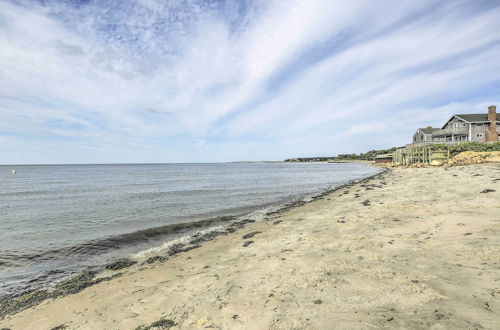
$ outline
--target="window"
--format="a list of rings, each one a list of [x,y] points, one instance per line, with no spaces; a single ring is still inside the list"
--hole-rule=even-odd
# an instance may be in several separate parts
[[[422,134],[420,137],[421,142],[422,141],[424,140],[424,136]]]
[[[483,138],[483,134],[481,133],[480,133],[475,136],[478,138]]]

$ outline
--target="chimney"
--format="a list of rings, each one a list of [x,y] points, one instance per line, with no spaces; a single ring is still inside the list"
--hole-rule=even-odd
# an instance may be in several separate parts
[[[488,107],[488,122],[489,120],[488,130],[486,133],[486,142],[497,142],[498,140],[498,133],[496,129],[496,105],[492,105]]]

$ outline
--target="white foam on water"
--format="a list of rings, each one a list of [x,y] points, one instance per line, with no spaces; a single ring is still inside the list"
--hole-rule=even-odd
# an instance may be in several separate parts
[[[130,256],[135,259],[143,259],[150,256],[159,255],[167,251],[172,247],[177,244],[189,246],[192,239],[196,236],[201,235],[205,235],[209,233],[214,231],[218,231],[225,228],[225,226],[218,225],[218,226],[211,227],[203,230],[196,231],[195,233],[182,235],[183,236],[165,242],[158,246],[152,247],[138,252]]]

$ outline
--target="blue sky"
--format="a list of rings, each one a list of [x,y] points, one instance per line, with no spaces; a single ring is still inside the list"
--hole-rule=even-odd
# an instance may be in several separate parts
[[[197,0],[18,1],[0,0],[0,164],[41,163],[194,162],[249,160],[279,160],[292,157],[323,156],[403,145],[410,142],[414,129],[428,125],[439,126],[452,114],[486,112],[489,104],[500,104],[500,1],[343,1],[329,0],[251,1],[233,0],[219,1]]]

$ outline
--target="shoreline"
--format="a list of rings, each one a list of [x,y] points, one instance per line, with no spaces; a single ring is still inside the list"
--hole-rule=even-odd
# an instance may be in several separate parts
[[[38,305],[48,299],[53,299],[77,293],[96,284],[118,277],[114,275],[105,276],[106,270],[120,270],[138,264],[142,265],[165,261],[178,254],[202,247],[204,243],[211,241],[220,236],[231,234],[243,228],[248,224],[263,221],[268,221],[291,209],[305,205],[336,191],[350,186],[354,184],[366,181],[376,177],[388,171],[387,169],[378,168],[378,173],[352,180],[340,185],[318,190],[317,192],[305,194],[294,198],[275,203],[271,210],[266,211],[270,206],[239,215],[220,216],[213,218],[201,220],[195,222],[179,223],[145,229],[141,231],[155,231],[164,227],[189,227],[198,228],[192,232],[170,240],[160,245],[155,245],[148,249],[139,251],[133,254],[114,259],[106,263],[83,269],[61,280],[56,281],[47,287],[34,287],[30,289],[24,289],[21,294],[7,294],[0,297],[0,320],[7,315],[13,315],[28,308]],[[265,211],[261,219],[258,220],[250,216],[259,211]]]
[[[494,191],[500,177],[500,167],[492,165],[475,165],[470,167],[409,169],[396,169],[359,180],[320,194],[309,202],[299,203],[270,216],[267,221],[247,223],[245,229],[224,234],[224,240],[216,236],[193,249],[186,249],[168,259],[105,272],[96,277],[105,279],[74,294],[51,299],[0,320],[1,325],[13,329],[25,327],[47,329],[63,324],[71,328],[82,326],[88,328],[133,329],[162,320],[169,320],[177,325],[171,328],[215,326],[234,328],[275,328],[305,327],[320,328],[335,318],[339,328],[398,327],[425,327],[432,325],[467,327],[468,322],[487,328],[494,320],[484,303],[492,310],[499,307],[500,290],[494,286],[494,268],[499,266],[498,221],[498,192]],[[480,305],[469,306],[471,298],[459,299],[450,295],[449,285],[473,291],[485,301]],[[460,185],[457,191],[440,186],[430,194],[425,187],[439,179],[446,183]],[[446,273],[467,272],[470,277],[458,278],[457,283],[450,282]],[[471,252],[486,260],[486,266],[471,258]],[[482,269],[481,284],[470,280],[478,276],[476,269]],[[433,259],[442,259],[441,251],[449,260],[435,264]],[[252,320],[254,313],[262,313],[262,319]],[[466,311],[459,311],[458,305],[468,306]],[[464,239],[475,244],[460,245]],[[484,284],[491,298],[486,299]],[[447,242],[443,247],[438,238]],[[449,196],[440,197],[444,190]],[[453,250],[462,255],[455,257]],[[493,192],[482,193],[487,188]]]

